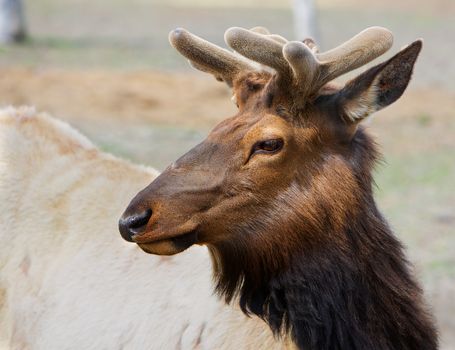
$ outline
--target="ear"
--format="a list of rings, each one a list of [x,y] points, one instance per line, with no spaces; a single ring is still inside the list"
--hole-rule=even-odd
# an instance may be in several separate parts
[[[422,47],[422,40],[417,40],[402,50],[387,61],[372,68],[350,81],[341,89],[337,95],[337,105],[345,122],[351,125],[356,124],[373,113],[395,102],[403,93],[410,81],[414,65]]]

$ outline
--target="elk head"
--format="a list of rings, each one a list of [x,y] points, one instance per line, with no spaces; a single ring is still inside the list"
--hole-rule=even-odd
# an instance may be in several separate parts
[[[368,116],[397,100],[408,85],[422,42],[416,41],[385,62],[367,70],[343,86],[334,85],[335,78],[376,58],[392,46],[392,34],[384,28],[372,26],[335,49],[320,54],[313,41],[288,41],[261,28],[252,29],[232,28],[225,33],[225,41],[235,52],[218,47],[182,29],[177,29],[170,33],[170,42],[195,68],[210,73],[231,87],[239,111],[236,115],[223,121],[213,129],[206,139],[172,164],[133,199],[120,220],[120,232],[126,240],[137,243],[145,252],[163,255],[177,254],[194,244],[207,245],[212,253],[215,271],[221,281],[218,287],[231,296],[242,281],[254,284],[261,274],[274,274],[287,266],[295,253],[309,251],[336,239],[342,244],[348,239],[341,234],[349,218],[362,211],[362,206],[371,196],[371,169],[376,158],[374,144],[359,124]],[[336,232],[329,236],[323,232]]]

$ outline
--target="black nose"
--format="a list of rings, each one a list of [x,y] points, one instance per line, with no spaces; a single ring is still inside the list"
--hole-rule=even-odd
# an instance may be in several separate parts
[[[148,209],[143,212],[139,214],[136,214],[128,216],[123,216],[119,221],[119,230],[122,237],[129,242],[133,242],[133,236],[142,234],[145,230],[147,224],[149,220],[152,215],[152,209]]]

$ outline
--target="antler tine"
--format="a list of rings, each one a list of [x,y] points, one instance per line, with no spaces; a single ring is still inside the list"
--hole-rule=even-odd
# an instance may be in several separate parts
[[[202,65],[190,60],[188,60],[190,66],[200,71],[214,75],[215,79],[219,81],[224,81],[225,79],[222,75],[217,73]]]
[[[267,35],[267,37],[281,44],[285,44],[289,41],[288,40],[281,36],[276,34],[269,34],[271,35]]]
[[[261,26],[257,26],[252,28],[251,27],[250,31],[254,31],[253,32],[265,35],[267,35],[271,34],[269,30],[266,28]]]
[[[293,41],[286,44],[283,48],[283,55],[291,67],[292,68],[294,84],[298,87],[299,91],[302,95],[306,95],[313,88],[312,83],[318,76],[320,64],[313,53],[311,48],[299,41]]]
[[[212,73],[219,80],[224,80],[228,85],[232,86],[233,80],[241,71],[256,70],[254,66],[245,60],[233,53],[209,42],[190,33],[184,29],[180,28],[173,30],[169,35],[170,44],[175,48],[184,56],[189,60],[192,66],[202,71]]]
[[[298,88],[299,93],[306,96],[317,91],[328,82],[349,71],[357,68],[365,64],[384,53],[391,47],[393,40],[391,32],[384,28],[378,27],[372,27],[363,31],[351,39],[336,48],[324,53],[317,53],[317,48],[314,42],[310,39],[306,39],[303,43],[295,41],[287,43],[283,48],[283,55],[288,62],[292,69],[294,78],[294,83]]]
[[[314,40],[310,38],[307,38],[303,40],[303,43],[310,48],[313,53],[315,54],[319,53],[319,49]]]
[[[266,66],[274,68],[279,73],[285,76],[290,72],[289,66],[282,54],[282,50],[283,44],[267,36],[252,31],[237,27],[234,27],[227,30],[225,34],[225,41],[230,47],[244,56],[252,60],[260,63]]]
[[[370,27],[361,32],[343,44],[335,48],[324,53],[317,54],[316,56],[321,65],[321,77],[318,85],[320,87],[331,80],[347,72],[355,69],[371,61],[386,52],[393,45],[393,34],[388,30],[381,27]]]
[[[250,29],[250,31],[260,34],[264,35],[278,42],[279,43],[284,44],[288,42],[285,38],[279,35],[275,34],[271,34],[269,30],[266,28],[261,26],[257,26]]]

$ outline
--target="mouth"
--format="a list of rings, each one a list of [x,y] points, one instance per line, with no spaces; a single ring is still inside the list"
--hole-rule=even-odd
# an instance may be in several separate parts
[[[168,238],[146,242],[137,243],[140,248],[145,252],[149,254],[162,255],[173,255],[182,252],[194,244],[198,243],[198,232],[194,230],[187,233],[179,235],[174,237]]]

